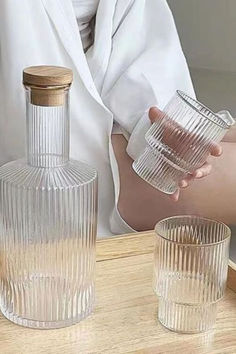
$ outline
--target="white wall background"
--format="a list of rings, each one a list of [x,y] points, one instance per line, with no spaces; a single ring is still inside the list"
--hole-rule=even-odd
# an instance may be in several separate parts
[[[192,76],[198,98],[206,103],[213,109],[217,110],[228,108],[236,117],[236,0],[167,0],[173,13],[184,52],[185,52]]]
[[[188,58],[190,66],[194,67],[207,68],[213,70],[223,70],[236,72],[236,0],[168,0],[169,5],[174,15],[176,23],[182,42],[183,48]]]

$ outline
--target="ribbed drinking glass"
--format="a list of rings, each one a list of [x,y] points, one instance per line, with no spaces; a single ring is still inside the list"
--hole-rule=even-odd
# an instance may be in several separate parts
[[[85,317],[92,311],[94,304],[95,246],[97,222],[97,173],[93,168],[83,163],[69,159],[69,89],[72,79],[72,71],[66,68],[41,66],[24,69],[23,79],[26,91],[27,129],[27,158],[3,165],[0,170],[0,308],[5,317],[18,324],[38,328],[55,328],[70,325],[79,321]]]
[[[230,229],[223,223],[195,216],[178,216],[168,218],[161,221],[155,227],[154,276],[154,289],[159,298],[158,307],[158,317],[160,322],[169,329],[174,331],[188,333],[205,331],[211,328],[215,324],[217,309],[217,303],[223,296],[226,284],[228,264],[230,236],[231,234]]]
[[[156,188],[166,193],[171,194],[175,192],[178,187],[179,181],[199,167],[205,162],[213,146],[221,140],[234,121],[231,116],[215,114],[201,103],[191,98],[183,92],[177,91],[176,94],[163,110],[162,117],[150,127],[145,136],[147,143],[145,151],[133,162],[133,168],[140,177]]]

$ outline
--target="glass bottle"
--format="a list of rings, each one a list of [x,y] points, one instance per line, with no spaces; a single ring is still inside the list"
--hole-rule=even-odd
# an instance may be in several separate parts
[[[86,317],[93,310],[94,300],[95,251],[97,220],[97,172],[85,163],[69,160],[69,88],[72,81],[72,72],[68,68],[40,66],[26,68],[23,73],[23,81],[26,93],[27,139],[27,158],[8,163],[0,168],[0,308],[5,317],[18,324],[36,328],[56,328],[71,325]]]

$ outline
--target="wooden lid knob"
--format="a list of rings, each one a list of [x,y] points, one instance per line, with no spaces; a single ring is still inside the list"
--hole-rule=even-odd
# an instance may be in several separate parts
[[[73,74],[72,70],[64,67],[54,66],[31,66],[33,67],[28,67],[23,70],[23,84],[31,88],[31,94],[30,99],[32,104],[42,106],[56,106],[63,105],[65,101],[65,89],[69,87],[72,82],[73,78]]]

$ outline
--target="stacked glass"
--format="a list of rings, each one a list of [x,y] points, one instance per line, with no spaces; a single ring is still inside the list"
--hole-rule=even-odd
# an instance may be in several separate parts
[[[171,195],[177,190],[179,182],[188,174],[190,174],[204,163],[215,144],[221,141],[228,129],[235,123],[231,116],[215,114],[201,103],[191,98],[183,92],[177,91],[176,94],[163,110],[163,114],[157,122],[153,123],[145,136],[147,144],[145,151],[133,162],[133,169],[140,177],[157,189]]]

